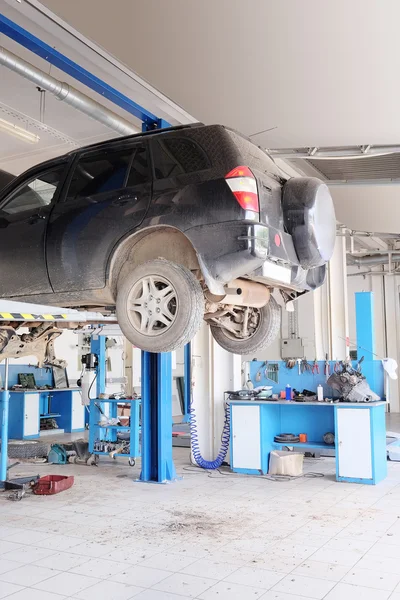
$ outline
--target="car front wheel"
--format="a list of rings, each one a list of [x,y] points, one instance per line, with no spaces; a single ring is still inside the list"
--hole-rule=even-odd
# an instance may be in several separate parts
[[[118,321],[122,331],[127,338],[134,346],[149,352],[168,352],[176,349],[190,342],[201,326],[204,314],[204,299],[201,285],[191,271],[181,265],[162,259],[155,259],[144,263],[136,267],[118,284],[116,309]]]
[[[249,309],[250,313],[247,317],[248,323],[246,334],[244,334],[242,329],[243,311],[233,312],[228,323],[228,327],[223,327],[215,325],[211,325],[211,331],[214,338],[221,347],[232,353],[242,355],[251,354],[263,349],[271,344],[277,336],[280,329],[281,315],[280,308],[275,299],[271,296],[268,303],[264,307],[257,309],[255,308]]]

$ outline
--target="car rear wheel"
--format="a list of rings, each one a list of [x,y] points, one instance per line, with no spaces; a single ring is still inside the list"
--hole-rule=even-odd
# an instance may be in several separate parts
[[[123,333],[133,345],[143,350],[151,352],[167,352],[177,349],[190,341],[199,329],[204,315],[204,301],[203,292],[199,282],[193,274],[187,268],[163,259],[155,259],[138,266],[119,283],[117,291],[117,315],[119,324]]]
[[[248,335],[245,337],[239,337],[240,333],[236,334],[225,328],[213,325],[211,325],[211,331],[214,338],[221,347],[230,352],[241,355],[249,354],[261,350],[270,345],[277,336],[280,329],[281,315],[280,308],[275,299],[271,296],[268,304],[259,309],[251,308],[250,324],[248,328]]]

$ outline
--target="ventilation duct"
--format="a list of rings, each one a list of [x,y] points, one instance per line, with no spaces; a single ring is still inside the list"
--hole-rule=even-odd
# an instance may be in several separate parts
[[[41,88],[49,92],[62,101],[85,114],[121,135],[131,135],[139,132],[139,129],[121,117],[66,83],[60,81],[37,68],[0,46],[0,64],[6,67],[30,81]]]
[[[373,255],[369,255],[361,256],[350,254],[347,255],[347,265],[364,266],[383,265],[395,262],[400,262],[400,253],[384,253],[385,254]]]

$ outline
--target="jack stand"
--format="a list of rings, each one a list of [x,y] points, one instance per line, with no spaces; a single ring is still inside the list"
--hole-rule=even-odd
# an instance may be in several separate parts
[[[144,482],[163,483],[177,479],[172,456],[172,367],[171,354],[142,352],[142,469],[140,477],[140,481]]]

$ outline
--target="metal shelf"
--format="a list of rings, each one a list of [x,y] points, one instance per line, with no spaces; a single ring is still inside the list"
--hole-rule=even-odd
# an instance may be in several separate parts
[[[311,441],[309,442],[301,443],[297,443],[291,442],[285,443],[273,442],[272,445],[278,448],[287,447],[291,447],[295,448],[297,447],[301,448],[318,449],[335,449],[335,445],[329,445],[323,442],[315,442]]]

